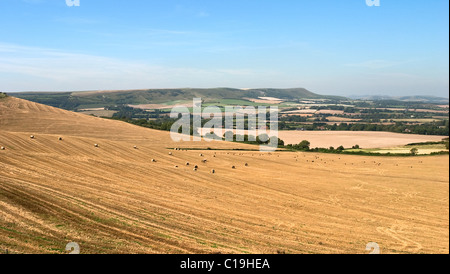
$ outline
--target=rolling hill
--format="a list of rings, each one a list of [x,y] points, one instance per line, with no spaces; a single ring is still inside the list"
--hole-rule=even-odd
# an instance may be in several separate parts
[[[293,152],[263,153],[256,151],[237,151],[232,149],[256,148],[248,145],[223,142],[199,142],[173,143],[168,133],[135,126],[123,122],[92,117],[16,98],[0,98],[0,146],[6,148],[0,152],[0,250],[8,249],[10,253],[63,253],[67,242],[79,243],[81,253],[333,253],[366,253],[366,243],[378,242],[382,253],[449,253],[449,155],[411,158],[351,156]],[[173,147],[205,149],[201,151],[168,149]],[[198,165],[198,171],[193,170],[193,165]]]
[[[315,99],[343,99],[343,97],[333,96],[324,96],[313,93],[303,88],[285,89],[249,89],[245,90],[228,88],[198,89],[185,88],[183,89],[159,89],[137,90],[119,90],[97,91],[73,92],[31,92],[11,93],[12,96],[43,104],[70,110],[111,106],[126,104],[136,105],[143,104],[155,104],[186,100],[190,101],[194,98],[204,98],[206,103],[211,102],[216,102],[221,99],[239,99],[265,97],[274,97],[286,100]]]
[[[449,102],[449,98],[421,95],[423,96],[386,96],[388,95],[383,96],[363,95],[350,95],[352,96],[348,96],[353,99],[364,100],[376,100],[381,101],[392,100],[404,102],[420,102],[424,103],[441,104],[448,104]]]

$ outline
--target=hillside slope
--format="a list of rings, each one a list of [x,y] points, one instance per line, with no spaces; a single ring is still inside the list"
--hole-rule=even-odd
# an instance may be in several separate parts
[[[343,99],[343,97],[318,95],[302,88],[286,89],[253,89],[245,90],[229,88],[215,88],[209,89],[187,88],[181,89],[159,89],[137,90],[114,90],[96,91],[74,92],[28,92],[14,93],[9,95],[35,102],[69,110],[84,108],[104,107],[125,104],[137,105],[142,104],[156,104],[177,101],[192,101],[193,98],[201,98],[207,102],[215,102],[222,99],[237,99],[265,97],[274,97],[287,100],[312,99]]]
[[[173,144],[168,133],[138,127],[117,121],[105,120],[66,111],[14,98],[0,99],[0,145],[5,147],[0,153],[0,249],[7,249],[12,253],[63,253],[67,242],[78,242],[82,253],[300,253],[366,253],[366,244],[375,241],[380,245],[382,253],[449,253],[449,156],[410,158],[384,158],[296,153],[277,153],[265,154],[249,151],[171,151],[173,155],[169,155],[169,147],[206,147],[228,149],[250,147],[242,145],[222,142]],[[193,171],[193,165],[199,165],[198,171]]]

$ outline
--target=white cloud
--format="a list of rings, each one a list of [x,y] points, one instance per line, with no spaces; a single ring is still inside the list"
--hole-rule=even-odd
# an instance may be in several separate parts
[[[231,86],[236,83],[244,85],[248,79],[253,79],[259,76],[266,77],[274,72],[262,70],[258,71],[242,68],[224,68],[206,69],[190,67],[173,67],[154,65],[139,61],[133,60],[132,61],[78,53],[70,53],[54,49],[47,49],[0,43],[0,89],[6,91],[62,91],[104,89],[164,88],[185,87],[204,87]]]

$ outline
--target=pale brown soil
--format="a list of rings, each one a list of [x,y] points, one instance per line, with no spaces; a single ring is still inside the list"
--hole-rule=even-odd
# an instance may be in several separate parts
[[[283,102],[283,100],[281,99],[270,97],[259,97],[259,99],[249,98],[243,98],[252,102],[266,104],[279,104]]]
[[[317,114],[326,114],[337,115],[337,114],[341,115],[345,113],[344,111],[336,110],[320,110],[315,113]]]
[[[347,156],[288,152],[271,153],[227,151],[171,151],[174,155],[169,155],[168,147],[252,148],[256,147],[222,142],[172,143],[168,133],[138,127],[121,122],[101,119],[12,98],[0,100],[0,145],[7,149],[0,151],[0,249],[7,249],[12,253],[63,253],[67,242],[78,242],[82,253],[274,253],[280,251],[291,253],[366,253],[366,243],[378,242],[382,253],[449,253],[449,156],[407,158]],[[193,165],[199,165],[198,171],[193,171]]]
[[[354,122],[361,121],[361,119],[355,119],[342,117],[330,116],[326,118],[331,122]]]
[[[406,145],[412,143],[416,143],[432,141],[440,141],[448,136],[438,136],[394,133],[386,132],[349,131],[279,131],[279,138],[283,140],[287,144],[298,144],[303,140],[307,140],[311,143],[311,147],[320,147],[327,148],[331,146],[337,147],[342,145],[346,148],[350,148],[357,144],[362,148],[382,148],[400,146]]]

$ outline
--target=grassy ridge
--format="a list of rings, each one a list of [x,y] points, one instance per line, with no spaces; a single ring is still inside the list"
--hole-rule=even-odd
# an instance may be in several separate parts
[[[257,89],[245,90],[229,88],[195,89],[186,88],[184,89],[159,89],[137,90],[111,91],[73,92],[33,92],[13,93],[14,97],[65,109],[68,110],[75,110],[83,108],[91,108],[113,106],[127,104],[163,104],[172,101],[192,100],[194,98],[202,98],[205,103],[215,103],[224,100],[235,100],[249,102],[243,98],[256,98],[264,96],[290,100],[307,99],[344,99],[343,97],[318,95],[302,88],[288,89]]]

